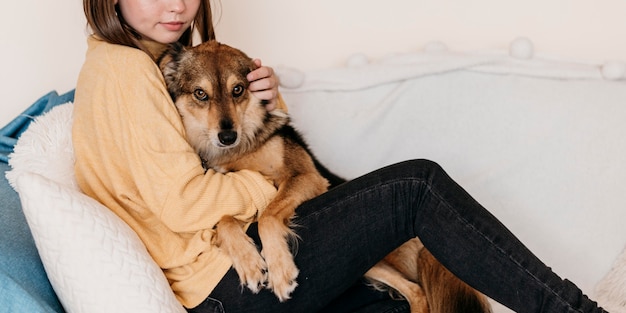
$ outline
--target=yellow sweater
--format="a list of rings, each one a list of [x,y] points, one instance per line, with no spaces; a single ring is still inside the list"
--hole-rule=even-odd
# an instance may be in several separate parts
[[[213,228],[222,216],[231,215],[243,221],[252,221],[259,210],[264,209],[276,192],[272,184],[257,172],[242,171],[225,175],[203,170],[200,159],[185,139],[181,120],[166,88],[161,72],[149,56],[141,50],[107,43],[91,36],[88,40],[86,59],[79,76],[75,97],[74,121],[72,133],[76,159],[75,169],[79,185],[83,192],[104,204],[131,226],[145,244],[152,257],[163,270],[177,298],[186,307],[195,307],[207,297],[231,265],[230,259],[215,246]]]

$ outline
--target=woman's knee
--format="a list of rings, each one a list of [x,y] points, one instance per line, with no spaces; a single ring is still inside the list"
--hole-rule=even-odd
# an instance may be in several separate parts
[[[399,171],[406,175],[410,175],[426,179],[427,178],[436,176],[445,173],[442,167],[437,163],[433,161],[425,159],[413,159],[398,163],[394,166],[399,166]]]

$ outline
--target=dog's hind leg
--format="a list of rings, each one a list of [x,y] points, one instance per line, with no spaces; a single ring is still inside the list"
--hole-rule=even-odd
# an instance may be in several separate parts
[[[384,260],[382,260],[365,273],[365,277],[376,287],[378,282],[387,286],[379,288],[376,289],[384,289],[388,286],[392,288],[405,298],[409,303],[411,313],[427,313],[429,312],[427,299],[423,289],[416,283],[409,280],[393,266]]]
[[[224,216],[218,223],[216,228],[217,240],[217,245],[229,255],[233,263],[233,267],[238,274],[242,285],[246,285],[252,292],[257,293],[264,285],[266,280],[267,266],[257,249],[253,241],[243,230],[241,222],[230,216]]]

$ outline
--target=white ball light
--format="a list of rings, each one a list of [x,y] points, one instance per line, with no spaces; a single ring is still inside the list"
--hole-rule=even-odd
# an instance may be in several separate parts
[[[512,41],[509,47],[509,54],[513,57],[519,59],[531,59],[534,55],[534,46],[531,40],[525,37],[519,37]]]
[[[423,49],[425,52],[432,53],[444,52],[448,50],[448,48],[446,44],[440,41],[431,41],[426,44]]]
[[[356,67],[363,66],[369,64],[369,59],[365,54],[361,53],[357,53],[352,55],[347,59],[346,64],[349,67]]]
[[[276,68],[276,73],[279,79],[279,83],[281,87],[290,89],[294,89],[302,86],[305,80],[305,74],[301,71],[296,69],[290,68],[282,67],[280,68]]]
[[[618,80],[624,78],[625,78],[626,70],[626,64],[625,64],[621,62],[617,62],[611,61],[612,62],[607,62],[602,66],[601,71],[604,78],[611,80]]]

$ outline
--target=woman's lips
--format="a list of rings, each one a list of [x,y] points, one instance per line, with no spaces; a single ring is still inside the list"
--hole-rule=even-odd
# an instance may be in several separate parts
[[[170,31],[180,31],[184,25],[184,23],[182,22],[164,22],[166,23],[162,23],[163,27]]]

